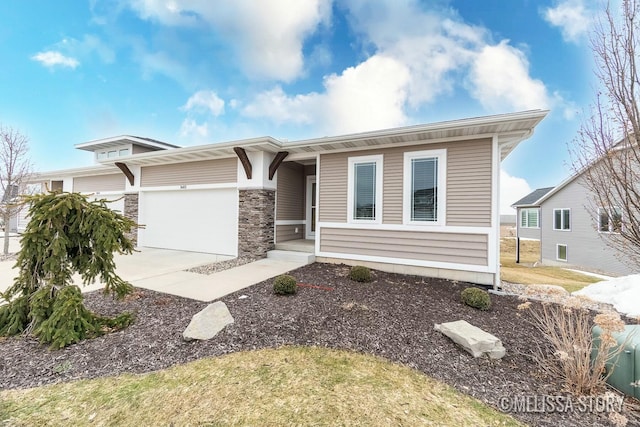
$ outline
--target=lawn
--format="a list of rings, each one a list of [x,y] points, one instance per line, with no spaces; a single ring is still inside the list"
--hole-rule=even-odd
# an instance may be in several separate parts
[[[208,358],[153,373],[138,375],[125,374],[120,376],[51,385],[33,389],[2,391],[0,395],[0,424],[19,425],[132,425],[344,425],[373,425],[520,426],[516,420],[414,370],[371,356],[350,352],[309,347],[283,347],[277,350],[271,349],[237,353],[216,358]]]
[[[540,248],[540,241],[526,240],[520,240],[520,263],[515,262],[516,239],[512,238],[502,238],[500,247],[501,255],[500,259],[501,263],[501,279],[508,282],[526,284],[545,284],[558,285],[571,292],[581,289],[587,285],[600,281],[600,279],[571,271],[559,267],[545,266],[533,266],[539,260]]]

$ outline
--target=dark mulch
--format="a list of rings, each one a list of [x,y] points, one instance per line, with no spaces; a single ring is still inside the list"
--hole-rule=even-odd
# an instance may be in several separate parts
[[[181,335],[193,315],[208,304],[140,289],[124,302],[115,302],[99,293],[86,294],[87,306],[101,313],[112,315],[124,310],[136,312],[136,322],[125,330],[74,345],[59,351],[51,351],[29,338],[9,338],[0,341],[0,388],[23,388],[76,379],[116,375],[124,372],[139,373],[157,370],[208,356],[215,356],[233,352],[286,345],[311,345],[338,348],[374,354],[419,370],[497,408],[501,397],[560,393],[555,381],[542,378],[530,357],[538,334],[516,308],[520,301],[514,297],[493,295],[493,307],[485,313],[463,305],[459,299],[460,291],[469,285],[445,280],[375,272],[373,283],[363,284],[347,280],[348,267],[316,263],[291,272],[299,282],[324,288],[300,287],[297,295],[292,297],[275,296],[272,292],[272,281],[267,281],[223,298],[236,321],[209,342],[184,342]],[[508,350],[503,360],[475,359],[433,328],[435,323],[453,321],[463,319],[499,337]],[[531,425],[558,426],[610,425],[606,417],[591,413],[516,413],[512,415]]]

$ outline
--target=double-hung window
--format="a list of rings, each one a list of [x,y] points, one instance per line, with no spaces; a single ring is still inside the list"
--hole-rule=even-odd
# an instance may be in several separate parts
[[[349,157],[348,186],[348,221],[356,223],[367,223],[380,224],[382,221],[382,187],[383,159],[382,155],[375,155],[371,156]]]
[[[520,224],[521,228],[539,228],[539,212],[538,208],[530,208],[526,209],[520,209]]]
[[[571,229],[570,222],[571,214],[571,210],[567,208],[560,209],[553,209],[553,230],[570,231]]]
[[[611,208],[598,208],[598,231],[607,233],[620,233],[622,229],[622,211],[616,207]]]
[[[416,152],[408,152],[404,154],[403,201],[403,220],[404,224],[437,225],[444,225],[445,208],[446,150],[427,150]]]

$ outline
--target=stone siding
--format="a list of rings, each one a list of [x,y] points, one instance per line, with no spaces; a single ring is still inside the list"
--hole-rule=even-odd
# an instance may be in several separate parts
[[[274,249],[275,191],[266,189],[252,189],[248,190],[239,190],[238,257],[243,258],[257,259],[266,257],[268,251]]]
[[[139,195],[138,193],[129,193],[124,195],[124,216],[138,223],[138,217]],[[137,227],[127,234],[127,236],[133,243],[135,247],[137,244]]]

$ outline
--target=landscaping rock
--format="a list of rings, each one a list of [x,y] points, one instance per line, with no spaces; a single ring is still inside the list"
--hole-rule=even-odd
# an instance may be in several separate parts
[[[474,326],[463,320],[439,324],[435,324],[434,329],[442,333],[464,348],[475,357],[479,357],[486,353],[491,359],[499,359],[503,357],[506,352],[502,344],[501,340],[477,327]]]
[[[193,316],[191,321],[183,333],[183,337],[186,341],[197,340],[209,340],[215,336],[229,324],[234,323],[234,319],[231,315],[225,303],[221,301],[218,301],[209,305],[204,309]]]

